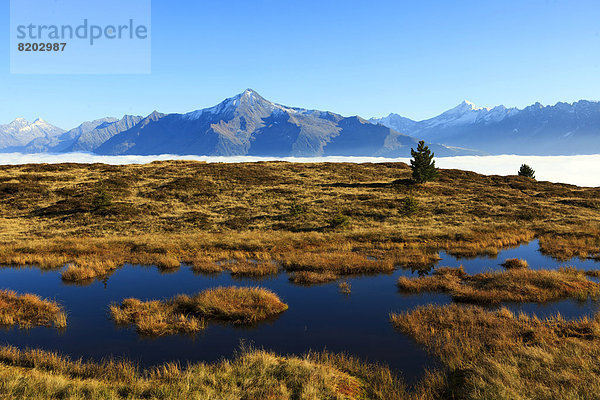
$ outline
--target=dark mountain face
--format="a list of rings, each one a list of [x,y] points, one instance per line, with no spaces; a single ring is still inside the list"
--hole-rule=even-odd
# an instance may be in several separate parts
[[[85,122],[73,129],[56,136],[36,138],[27,144],[24,150],[27,153],[32,153],[51,152],[55,153],[67,151],[79,137],[90,132],[99,127],[117,121],[115,118],[105,118],[97,120]]]
[[[112,137],[118,134],[134,127],[142,120],[142,117],[137,116],[126,115],[121,120],[105,121],[99,124],[93,129],[82,132],[74,141],[70,146],[66,147],[64,151],[86,152],[87,151],[92,152]]]
[[[406,134],[449,146],[455,146],[480,150],[489,154],[554,155],[600,154],[600,102],[579,101],[573,104],[559,103],[554,106],[543,106],[537,103],[522,110],[505,108],[501,106],[490,109],[483,109],[466,102],[430,120],[406,122],[404,118],[394,115],[371,121],[397,129]]]
[[[381,125],[375,125],[357,117],[345,118],[334,113],[288,107],[267,101],[254,91],[249,89],[244,92],[221,103],[214,107],[185,114],[173,114],[165,115],[154,113],[137,125],[110,138],[94,150],[97,154],[117,155],[121,154],[134,155],[176,154],[224,156],[248,155],[257,156],[323,156],[332,155],[375,156],[410,156],[410,147],[416,145],[416,140]],[[438,151],[447,155],[458,153],[438,145]]]

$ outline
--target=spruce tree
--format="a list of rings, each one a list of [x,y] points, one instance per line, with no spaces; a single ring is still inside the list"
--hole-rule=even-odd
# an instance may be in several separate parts
[[[420,184],[437,179],[438,171],[433,160],[434,154],[425,144],[424,141],[420,141],[416,151],[411,148],[411,154],[414,160],[411,160],[412,176],[413,180],[417,183]]]
[[[522,176],[530,178],[535,179],[535,172],[531,167],[526,164],[522,164],[518,173],[519,176]]]

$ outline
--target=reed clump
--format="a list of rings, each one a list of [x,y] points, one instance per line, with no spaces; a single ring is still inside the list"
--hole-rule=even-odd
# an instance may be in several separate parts
[[[528,268],[528,264],[526,260],[514,258],[512,259],[507,259],[501,264],[504,268],[509,269],[523,269]]]
[[[115,271],[119,267],[116,263],[110,260],[90,259],[80,259],[74,264],[69,264],[65,270],[61,274],[62,280],[69,282],[75,282],[88,281],[100,277],[106,276]]]
[[[456,268],[445,267],[436,269],[431,276],[415,278],[400,277],[397,282],[399,289],[404,292],[439,292],[448,293],[454,301],[460,302],[496,304],[502,302],[544,302],[569,298],[585,300],[590,297],[597,299],[600,295],[600,284],[588,280],[584,271],[580,271],[570,267],[553,270],[542,270],[514,269],[497,272],[491,272],[472,275],[466,274],[462,267]]]
[[[115,304],[110,306],[111,317],[119,325],[133,324],[140,333],[157,336],[179,333],[193,333],[205,328],[207,320],[229,321],[238,324],[250,324],[274,317],[283,312],[288,308],[287,304],[283,303],[275,293],[261,288],[219,287],[214,289],[206,290],[193,296],[181,295],[165,301],[142,301],[134,298],[126,299],[119,305]]]
[[[0,325],[5,326],[17,325],[21,328],[30,328],[34,326],[45,326],[59,328],[64,328],[67,324],[67,319],[66,314],[62,307],[54,301],[43,299],[36,295],[32,294],[18,294],[14,291],[0,290]]]
[[[168,305],[159,301],[150,301],[144,302],[134,298],[124,299],[120,305],[110,305],[110,312],[113,319],[118,325],[126,325],[131,324],[135,325],[138,332],[146,335],[159,336],[177,333],[195,333],[205,328],[205,322],[203,318],[179,312],[176,307]]]

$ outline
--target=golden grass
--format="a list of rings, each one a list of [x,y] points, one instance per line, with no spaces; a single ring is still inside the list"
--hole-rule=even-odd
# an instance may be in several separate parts
[[[195,257],[191,263],[192,264],[191,268],[195,273],[204,274],[220,274],[223,270],[222,266],[218,265],[214,260],[205,258]]]
[[[400,331],[411,336],[418,342],[426,346],[430,352],[440,357],[444,367],[429,374],[420,385],[420,399],[456,398],[465,399],[597,399],[600,392],[600,316],[569,321],[558,316],[544,320],[522,314],[516,315],[505,308],[492,312],[479,307],[453,304],[443,307],[428,305],[403,314],[390,314],[391,323]]]
[[[585,275],[590,277],[599,278],[600,278],[600,270],[587,270],[586,272],[585,270]]]
[[[405,386],[385,367],[374,364],[366,364],[348,356],[325,353],[310,353],[301,357],[285,357],[261,350],[242,349],[233,360],[210,364],[199,363],[183,367],[176,363],[169,363],[147,370],[141,370],[129,361],[112,361],[101,363],[74,361],[56,354],[35,350],[19,350],[13,347],[0,347],[0,384],[3,398],[57,399],[64,398],[99,400],[104,399],[171,399],[176,400],[199,399],[220,399],[227,400],[250,399],[372,399],[395,400],[405,398],[406,394]]]
[[[158,336],[177,333],[195,333],[205,328],[205,323],[204,319],[178,312],[176,308],[159,301],[151,301],[143,302],[137,299],[131,298],[125,300],[119,305],[114,304],[109,307],[111,315],[116,324],[123,325],[134,324],[138,332],[147,335]]]
[[[404,292],[442,292],[450,294],[453,300],[458,302],[481,303],[522,302],[544,302],[569,298],[585,300],[590,297],[597,299],[600,295],[600,284],[588,280],[584,271],[580,271],[573,268],[562,268],[558,270],[540,270],[518,269],[469,275],[465,273],[462,267],[456,268],[446,268],[436,269],[431,276],[415,278],[399,277],[397,284],[400,290]]]
[[[166,301],[150,301],[144,302],[134,298],[126,299],[119,305],[114,304],[110,306],[111,317],[118,324],[133,324],[140,333],[157,336],[178,333],[193,333],[205,328],[205,320],[212,320],[231,321],[235,323],[249,324],[271,318],[283,312],[288,308],[287,304],[283,303],[276,294],[268,290],[260,288],[221,287],[201,292],[193,296],[181,295]]]
[[[392,272],[395,268],[394,263],[390,260],[386,260],[382,261],[369,259],[365,256],[350,252],[333,252],[329,253],[307,253],[300,257],[295,257],[294,253],[284,256],[282,263],[284,267],[287,271],[307,271],[320,273],[329,272],[346,275],[351,274],[363,273]]]
[[[509,269],[523,269],[528,268],[528,264],[526,260],[514,258],[512,259],[507,259],[501,264],[504,268]]]
[[[351,294],[351,284],[348,282],[340,282],[338,286],[340,293],[347,295]]]
[[[336,280],[340,277],[334,273],[328,272],[324,272],[320,273],[318,272],[302,271],[298,271],[293,273],[290,277],[290,281],[296,284],[303,285],[310,285],[328,283]]]
[[[402,182],[411,175],[406,164],[298,164],[274,162],[236,165],[170,161],[141,165],[118,166],[77,164],[0,166],[0,263],[55,268],[70,263],[78,266],[84,257],[118,265],[126,263],[156,265],[164,269],[175,268],[182,262],[202,257],[214,260],[273,260],[296,270],[317,271],[330,268],[333,273],[386,272],[398,265],[422,268],[435,262],[439,249],[461,256],[497,253],[498,249],[523,243],[537,236],[544,251],[556,257],[599,257],[600,241],[598,201],[600,190],[532,181],[519,177],[485,176],[459,170],[442,170],[438,181],[417,187]],[[399,211],[407,194],[414,197],[422,207],[418,216],[407,218]],[[112,204],[100,213],[93,206],[99,185],[112,197]],[[330,230],[330,221],[338,214],[348,217],[349,223],[343,230]],[[94,272],[82,271],[72,275],[91,276]],[[302,213],[290,212],[298,204],[302,205]]]
[[[225,265],[225,268],[229,270],[232,276],[237,277],[262,277],[272,275],[276,275],[279,271],[277,264],[273,262],[262,262],[240,261],[235,261]]]
[[[35,326],[53,326],[57,328],[62,328],[66,327],[67,321],[66,314],[60,305],[53,301],[41,299],[39,296],[32,294],[24,294],[20,295],[13,291],[4,290],[0,290],[0,325],[5,326],[17,325],[21,328],[29,328]]]
[[[117,264],[112,261],[105,261],[97,259],[84,258],[78,260],[77,264],[70,264],[61,274],[62,280],[69,282],[73,282],[88,281],[96,278],[105,276],[117,269]]]

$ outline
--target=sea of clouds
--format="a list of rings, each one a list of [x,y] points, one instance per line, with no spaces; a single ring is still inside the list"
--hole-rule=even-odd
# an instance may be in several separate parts
[[[600,187],[600,155],[556,156],[532,156],[500,155],[498,156],[472,156],[444,157],[436,158],[436,165],[441,168],[467,170],[490,175],[514,175],[522,164],[529,164],[536,172],[536,178],[541,181],[546,181],[572,184],[580,186]],[[194,160],[212,163],[214,162],[231,163],[269,161],[307,162],[311,163],[320,162],[347,162],[354,163],[409,162],[409,158],[349,157],[316,157],[310,158],[288,157],[265,157],[233,156],[229,157],[165,155],[147,156],[104,156],[87,153],[35,154],[9,153],[0,153],[0,165],[12,165],[36,163],[102,163],[115,165],[134,164],[143,164],[155,161],[174,160]]]

